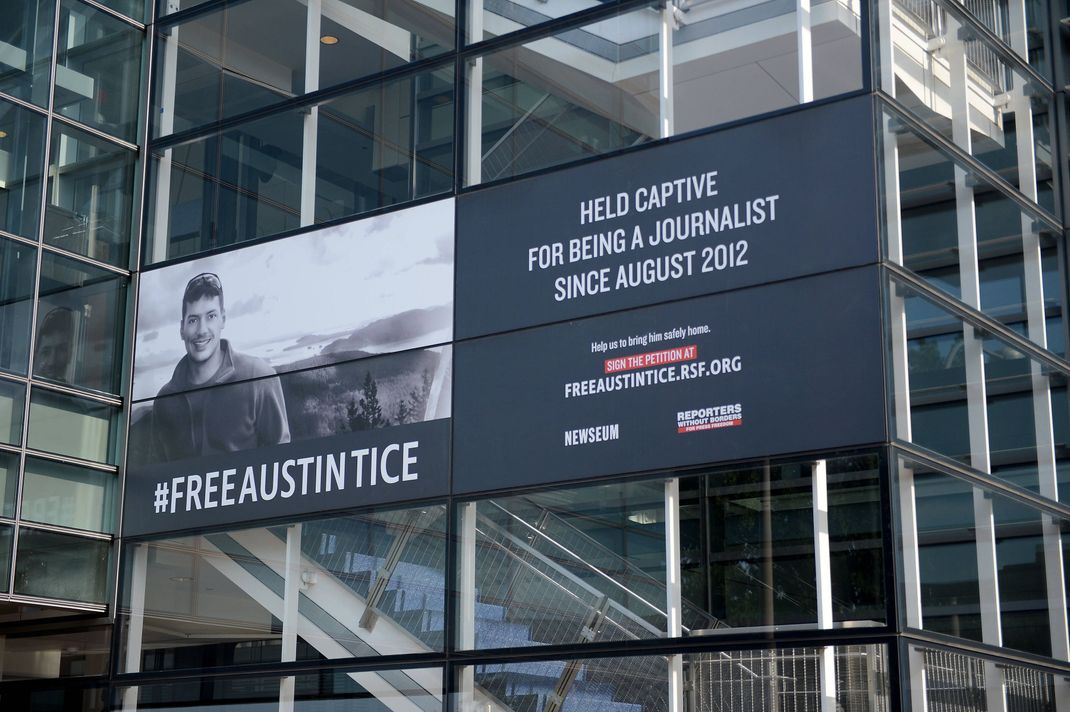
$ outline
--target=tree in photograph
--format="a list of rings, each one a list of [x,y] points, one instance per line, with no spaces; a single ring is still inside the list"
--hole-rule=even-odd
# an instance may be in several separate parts
[[[378,395],[378,386],[368,371],[362,385],[360,398],[349,404],[347,410],[351,429],[356,430],[365,430],[382,427],[386,425]]]

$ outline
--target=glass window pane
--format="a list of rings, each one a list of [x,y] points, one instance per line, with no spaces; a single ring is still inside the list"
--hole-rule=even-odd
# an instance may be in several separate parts
[[[14,534],[14,527],[7,525],[0,525],[0,592],[7,592],[9,588],[12,552],[12,546]]]
[[[762,0],[748,0],[742,3],[695,2],[679,13],[680,21],[673,33],[673,83],[672,90],[674,133],[681,133],[859,89],[862,85],[862,57],[858,3],[838,0],[813,3],[811,17],[812,72],[807,79],[811,84],[809,99],[801,93],[795,3],[771,4]]]
[[[14,593],[19,594],[93,603],[104,603],[107,595],[110,542],[84,538],[22,527],[19,534]]]
[[[441,69],[420,73],[331,99],[313,110],[288,110],[154,153],[152,163],[152,192],[147,229],[146,261],[157,262],[298,228],[302,223],[332,220],[452,190],[453,179],[453,65]],[[316,152],[314,177],[302,175],[306,124],[315,118]],[[302,185],[315,180],[314,213],[302,220]]]
[[[453,3],[430,4],[411,0],[341,0],[326,7],[318,21],[320,39],[314,46],[305,48],[309,5],[295,0],[260,0],[256,2],[233,3],[162,32],[158,37],[157,97],[161,103],[155,112],[155,135],[164,136],[279,103],[287,99],[446,53],[454,47]],[[310,54],[315,57],[318,74],[310,77],[306,65]]]
[[[1009,63],[959,16],[963,11],[958,4],[938,0],[931,4],[921,4],[906,13],[917,21],[918,35],[910,49],[895,49],[894,86],[883,87],[905,108],[936,131],[968,150],[983,164],[1002,176],[1049,211],[1055,211],[1053,163],[1053,94],[1047,86],[1035,81],[1019,67]],[[962,112],[969,112],[970,130],[956,135],[952,130],[953,122]],[[925,47],[928,42],[939,37],[946,41]],[[964,76],[966,86],[951,77]],[[898,44],[909,41],[897,35]],[[952,69],[964,65],[966,71]]]
[[[49,244],[108,263],[124,267],[128,264],[133,203],[134,169],[136,158],[134,153],[84,132],[54,122],[45,220],[44,239]]]
[[[22,375],[26,373],[28,366],[30,329],[32,318],[32,300],[35,282],[37,252],[35,248],[0,237],[0,370]]]
[[[984,700],[1004,700],[1005,709],[1011,712],[1024,712],[1028,710],[1056,710],[1060,693],[1056,690],[1064,683],[1050,673],[1033,668],[1015,664],[1005,659],[997,663],[989,659],[941,649],[926,649],[910,645],[910,653],[904,657],[914,669],[908,676],[904,670],[903,680],[925,686],[920,693],[929,703],[929,709],[949,709],[972,710],[989,709]]]
[[[0,101],[0,229],[22,237],[36,240],[42,187],[42,175],[44,168],[44,140],[45,118],[14,104]],[[0,39],[0,69],[3,65],[3,41]]]
[[[0,25],[0,91],[43,107],[48,105],[49,80],[55,5],[54,0],[0,0],[0,15],[5,19]]]
[[[337,516],[290,525],[237,529],[219,533],[176,538],[136,545],[127,555],[123,599],[144,596],[145,606],[139,671],[149,671],[281,661],[280,623],[273,613],[281,610],[289,537],[298,537],[302,564],[294,571],[306,582],[311,576],[315,585],[302,585],[302,625],[295,650],[297,660],[335,659],[439,651],[444,647],[446,588],[446,505],[438,505]],[[141,581],[145,591],[130,590]]]
[[[93,531],[110,532],[114,525],[114,507],[116,475],[36,458],[27,458],[23,483],[21,519],[36,522]]]
[[[50,253],[43,255],[40,285],[33,373],[36,377],[96,390],[117,393],[119,388],[126,295],[128,278]]]
[[[119,410],[112,406],[52,392],[38,388],[32,391],[29,418],[28,446],[35,449],[103,463],[114,463],[114,431]]]
[[[60,31],[55,84],[54,109],[57,113],[131,142],[136,141],[138,124],[143,33],[130,25],[80,2],[65,0],[61,4]]]
[[[0,379],[0,442],[13,445],[20,444],[22,437],[23,416],[25,403],[25,386],[20,383]]]
[[[1040,212],[1027,210],[1001,190],[940,149],[903,127],[885,134],[886,147],[885,160],[890,160],[887,150],[894,148],[898,171],[895,185],[887,189],[890,197],[898,197],[898,214],[885,226],[889,240],[901,240],[901,263],[937,288],[961,300],[961,270],[972,270],[974,265],[963,265],[960,242],[976,243],[980,307],[985,314],[1058,353],[1063,352],[1061,279],[1057,267],[1057,235],[1040,218]],[[973,213],[973,221],[959,221],[958,205]],[[1025,257],[1040,248],[1042,259],[1039,265]],[[1042,306],[1033,317],[1036,326],[1029,324],[1031,305]],[[898,245],[888,244],[889,255],[896,255]],[[885,120],[898,121],[888,113]]]
[[[10,518],[15,517],[15,500],[17,492],[19,467],[19,455],[12,453],[0,452],[0,516]]]
[[[481,98],[480,161],[467,164],[467,185],[509,177],[647,142],[660,136],[658,92],[658,35],[661,17],[655,7],[648,7],[487,55],[478,60],[482,70],[470,74],[482,80],[468,89]]]
[[[471,44],[558,19],[577,12],[600,6],[598,0],[574,0],[568,3],[532,3],[496,2],[492,0],[470,0],[468,9],[469,25],[466,29],[465,36],[466,43]]]
[[[31,680],[54,679],[66,677],[107,674],[111,635],[111,626],[94,626],[44,633],[38,630],[30,632],[10,633],[0,642],[0,672],[5,680]],[[12,704],[12,709],[23,709],[44,712],[65,712],[69,709],[76,709],[80,712],[92,712],[94,707],[74,705],[57,709],[43,700],[37,705],[14,706],[15,698],[10,699],[5,689],[4,698],[5,706]],[[55,695],[52,700],[63,699]],[[72,691],[83,692],[75,687]]]
[[[209,676],[192,680],[145,684],[136,688],[138,706],[147,709],[165,709],[177,712],[189,710],[209,710],[221,712],[263,712],[279,708],[280,680],[290,683],[290,697],[284,707],[298,712],[378,712],[382,710],[422,710],[433,711],[443,709],[444,680],[442,668],[383,669],[373,672],[350,672],[343,668],[319,671],[282,678],[272,676],[232,678]]]

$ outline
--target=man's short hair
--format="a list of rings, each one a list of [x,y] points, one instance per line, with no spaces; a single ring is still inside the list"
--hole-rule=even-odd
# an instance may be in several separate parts
[[[224,300],[221,282],[218,276],[213,273],[205,272],[198,275],[189,280],[184,291],[182,305],[182,317],[186,316],[186,305],[191,304],[201,299],[218,298],[221,311],[224,311]]]
[[[74,317],[73,312],[70,308],[64,307],[55,307],[48,312],[43,318],[39,332],[39,338],[48,335],[57,335],[69,339],[73,338],[74,326]]]

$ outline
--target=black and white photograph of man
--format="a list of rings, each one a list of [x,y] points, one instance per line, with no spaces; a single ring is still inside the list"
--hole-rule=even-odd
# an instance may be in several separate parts
[[[445,200],[145,271],[140,280],[134,366],[130,458],[134,464],[167,462],[330,436],[338,433],[414,423],[449,416],[452,352],[446,344],[453,338],[453,200]]]
[[[152,445],[155,457],[162,460],[235,451],[289,442],[290,435],[283,391],[274,369],[260,358],[239,353],[222,335],[226,322],[225,296],[220,278],[215,273],[200,273],[189,280],[182,296],[182,316],[178,330],[186,352],[175,367],[171,380],[161,388],[152,412]],[[208,388],[222,384],[234,384],[225,388]]]

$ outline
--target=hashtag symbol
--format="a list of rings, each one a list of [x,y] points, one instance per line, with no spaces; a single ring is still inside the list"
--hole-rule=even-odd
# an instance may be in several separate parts
[[[155,513],[159,513],[166,512],[169,502],[169,483],[165,481],[164,482],[160,482],[156,485],[154,505],[155,509]]]

